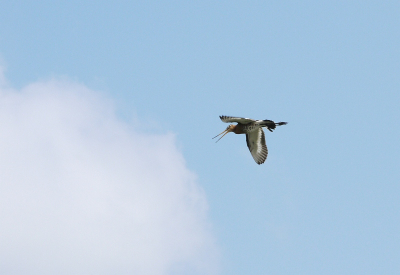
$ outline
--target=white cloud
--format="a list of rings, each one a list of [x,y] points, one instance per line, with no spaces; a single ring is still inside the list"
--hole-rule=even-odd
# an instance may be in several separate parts
[[[111,101],[81,85],[65,80],[51,80],[34,83],[18,91],[6,87],[4,78],[0,77],[0,162],[0,274],[216,274],[218,250],[214,244],[206,214],[207,204],[203,190],[197,185],[195,175],[186,168],[184,158],[175,145],[175,138],[172,134],[154,135],[139,133],[133,126],[116,119]]]

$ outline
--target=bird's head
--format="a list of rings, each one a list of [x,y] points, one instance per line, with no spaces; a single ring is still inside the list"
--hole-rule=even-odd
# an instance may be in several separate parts
[[[230,124],[225,130],[213,138],[213,139],[221,135],[222,133],[223,135],[215,142],[217,142],[228,133],[230,132],[234,132],[233,131],[236,125],[232,124]]]

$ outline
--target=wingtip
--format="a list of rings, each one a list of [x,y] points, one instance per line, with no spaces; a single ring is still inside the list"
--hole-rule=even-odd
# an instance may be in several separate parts
[[[226,122],[223,120],[227,119],[227,116],[223,115],[220,115],[219,117],[221,121]]]
[[[283,125],[287,125],[289,123],[287,122],[279,122],[275,124],[279,126]]]

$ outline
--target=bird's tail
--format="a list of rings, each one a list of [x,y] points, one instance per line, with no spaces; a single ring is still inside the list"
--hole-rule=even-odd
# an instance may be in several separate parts
[[[285,125],[288,123],[286,122],[278,122],[276,123],[270,120],[264,120],[260,123],[262,126],[263,127],[267,127],[268,130],[272,132],[276,127],[277,126]]]

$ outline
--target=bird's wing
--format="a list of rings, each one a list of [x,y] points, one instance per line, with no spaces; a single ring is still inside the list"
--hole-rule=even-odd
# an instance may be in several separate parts
[[[243,124],[247,124],[253,122],[255,122],[255,120],[247,118],[236,117],[226,116],[220,116],[220,118],[223,122],[228,123],[237,122]]]
[[[246,139],[247,145],[253,157],[253,158],[257,164],[261,164],[265,162],[266,159],[268,154],[268,150],[266,145],[264,132],[261,127],[257,130],[251,131],[250,133],[246,134]]]

